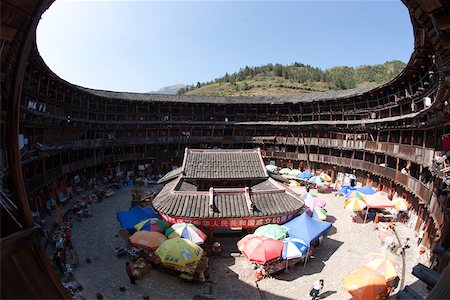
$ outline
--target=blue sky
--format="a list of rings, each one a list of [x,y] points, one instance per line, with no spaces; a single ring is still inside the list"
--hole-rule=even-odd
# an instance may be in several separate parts
[[[164,86],[180,83],[189,84],[208,81],[247,66],[257,66],[270,63],[290,64],[296,61],[324,69],[336,66],[356,66],[381,63],[395,59],[407,62],[413,50],[413,33],[408,11],[400,1],[292,1],[288,2],[262,1],[202,1],[198,2],[182,1],[56,1],[42,17],[37,30],[38,49],[48,65],[57,75],[71,83],[91,88],[119,91],[142,92],[154,91]]]

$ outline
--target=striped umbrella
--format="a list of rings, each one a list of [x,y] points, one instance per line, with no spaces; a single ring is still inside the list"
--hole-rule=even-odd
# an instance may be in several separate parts
[[[282,254],[282,258],[286,259],[290,259],[302,257],[303,255],[307,253],[308,249],[308,247],[307,243],[300,239],[292,237],[291,237],[281,240],[284,244],[284,246]]]
[[[392,201],[395,206],[395,208],[399,211],[404,211],[408,210],[410,205],[407,201],[406,199],[402,198],[394,198]]]
[[[358,198],[354,197],[356,198],[351,198],[346,201],[345,204],[345,208],[351,211],[360,211],[367,207],[367,206],[364,200],[360,198]]]
[[[312,177],[307,181],[310,183],[319,184],[324,182],[324,179],[322,177],[318,176],[314,176]]]
[[[169,228],[165,231],[165,235],[170,239],[175,238],[184,238],[189,240],[197,244],[203,244],[207,237],[206,236],[203,232],[194,225],[189,223],[183,223],[178,223],[174,224]]]
[[[323,181],[329,182],[333,179],[327,174],[323,172],[320,174],[320,178],[321,177],[325,180]]]
[[[169,228],[169,224],[165,221],[157,218],[152,218],[145,220],[135,225],[134,228],[138,231],[144,230],[147,231],[154,231],[162,233],[168,228]]]
[[[306,203],[304,204],[311,208],[314,207],[318,207],[322,208],[322,207],[326,206],[326,202],[319,198],[317,195],[309,193],[308,193],[301,195],[301,199]]]
[[[318,207],[313,207],[312,210],[312,217],[319,220],[323,221],[326,220],[327,216],[327,211],[325,209]]]
[[[362,193],[355,190],[353,190],[348,192],[347,191],[346,198],[350,199],[348,198],[358,198],[363,199],[365,195]]]
[[[386,281],[390,281],[399,275],[400,266],[395,257],[382,253],[378,253],[371,256],[368,263],[365,264],[365,266],[370,268],[383,275]]]

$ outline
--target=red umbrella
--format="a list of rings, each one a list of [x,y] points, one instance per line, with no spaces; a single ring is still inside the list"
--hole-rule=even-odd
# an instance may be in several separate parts
[[[249,239],[245,242],[242,252],[247,258],[250,262],[254,262],[263,264],[269,261],[279,258],[281,255],[283,250],[284,244],[282,241],[260,236],[256,236]]]

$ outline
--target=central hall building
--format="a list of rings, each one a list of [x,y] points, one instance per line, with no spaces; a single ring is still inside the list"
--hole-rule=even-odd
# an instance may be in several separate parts
[[[279,176],[271,174],[265,168],[260,149],[245,149],[233,150],[211,149],[190,149],[186,148],[182,166],[170,172],[158,182],[166,184],[153,201],[153,206],[168,223],[187,222],[206,228],[253,228],[267,224],[281,224],[291,219],[302,211],[304,204],[300,197],[280,182],[282,180]]]

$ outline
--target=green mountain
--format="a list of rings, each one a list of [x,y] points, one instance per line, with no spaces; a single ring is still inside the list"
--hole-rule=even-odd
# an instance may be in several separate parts
[[[282,95],[289,95],[301,93],[316,92],[332,90],[342,90],[363,87],[374,87],[390,80],[400,73],[407,64],[397,60],[393,60],[383,64],[354,67],[339,66],[324,70],[296,62],[286,66],[279,64],[274,65],[270,64],[257,67],[248,67],[242,68],[237,72],[232,74],[228,74],[209,82],[192,85],[181,88],[177,94],[212,96],[234,96],[243,95],[247,96]]]

